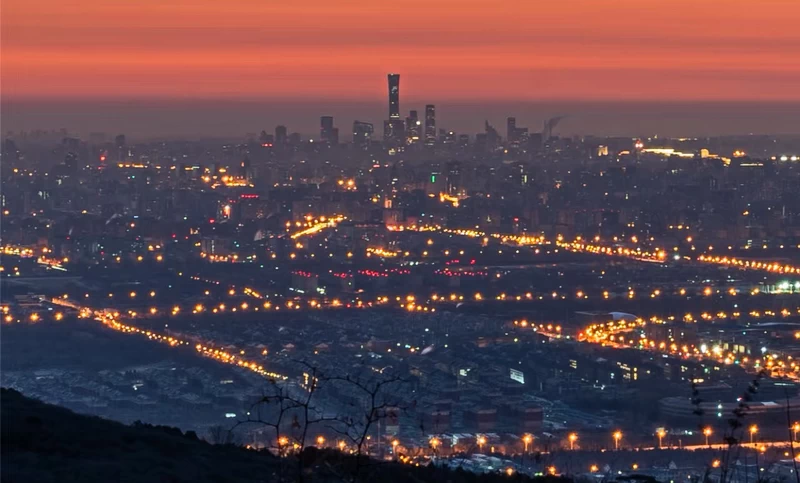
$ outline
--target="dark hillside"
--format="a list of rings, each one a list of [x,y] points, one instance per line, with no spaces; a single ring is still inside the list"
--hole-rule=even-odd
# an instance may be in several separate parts
[[[268,452],[258,452],[235,446],[213,445],[201,440],[192,432],[183,433],[175,428],[137,424],[129,426],[96,417],[77,414],[69,410],[28,398],[14,390],[2,388],[0,406],[2,413],[2,482],[7,483],[137,482],[160,483],[230,483],[296,481],[296,459],[280,460]],[[445,483],[535,481],[519,475],[478,475],[461,471],[378,462],[369,464],[369,472],[360,476],[360,481]],[[332,482],[353,480],[347,472],[348,461],[336,452],[309,450],[304,453],[307,470],[303,472],[303,482]]]

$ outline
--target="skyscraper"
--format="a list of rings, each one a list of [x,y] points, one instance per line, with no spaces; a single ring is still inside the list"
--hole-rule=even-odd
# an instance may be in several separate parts
[[[513,143],[517,141],[516,122],[515,117],[507,117],[507,140],[509,143]]]
[[[280,125],[275,128],[275,138],[274,136],[275,145],[280,148],[284,147],[287,143],[287,130],[286,126]]]
[[[365,150],[369,148],[374,130],[372,123],[363,122],[356,120],[353,124],[353,144],[359,148]]]
[[[458,161],[451,161],[446,164],[446,174],[445,191],[448,195],[457,196],[461,188],[461,163]]]
[[[66,166],[67,170],[70,174],[77,174],[78,170],[78,157],[76,153],[70,151],[65,155],[64,164]]]
[[[500,136],[496,129],[490,124],[489,124],[488,119],[485,123],[485,138],[486,148],[489,152],[496,150],[500,143]]]
[[[388,74],[389,112],[389,119],[384,122],[384,141],[391,146],[396,148],[405,144],[406,140],[405,132],[406,128],[404,121],[400,118],[399,101],[399,84],[400,78],[399,74]]]
[[[334,120],[333,116],[322,116],[320,119],[320,138],[321,142],[330,145],[334,145],[338,144],[338,130],[334,126]]]
[[[407,144],[418,144],[421,139],[421,132],[422,124],[418,116],[418,112],[415,110],[411,110],[408,117],[406,119],[406,134],[407,138],[406,140]]]
[[[123,161],[126,157],[126,137],[123,133],[115,137],[115,145],[117,153],[117,161]]]
[[[405,124],[403,120],[399,119],[390,119],[384,121],[384,140],[395,147],[402,145],[405,141]]]
[[[389,118],[392,120],[400,120],[399,92],[400,74],[388,74],[389,111]]]
[[[435,110],[435,106],[430,104],[425,106],[425,144],[429,146],[435,145],[436,141],[436,131]]]

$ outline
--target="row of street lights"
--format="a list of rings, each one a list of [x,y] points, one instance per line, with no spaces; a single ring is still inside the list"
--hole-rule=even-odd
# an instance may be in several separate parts
[[[754,444],[755,435],[760,431],[757,425],[753,424],[748,429],[750,444]],[[793,435],[792,441],[797,441],[798,432],[800,432],[800,422],[795,422],[790,428]],[[705,442],[706,446],[710,446],[709,438],[713,433],[712,427],[705,427],[702,431],[705,438]],[[663,438],[666,434],[665,429],[659,428],[656,433],[659,440],[659,449],[661,449]],[[622,434],[617,431],[614,435],[615,440],[617,440],[617,434]]]
[[[615,450],[619,450],[621,441],[623,437],[623,431],[617,430],[611,434],[615,444]],[[522,438],[525,454],[529,449],[529,445],[533,442],[534,438],[532,434],[526,433]],[[659,449],[663,449],[663,438],[668,434],[664,428],[659,428],[656,432],[658,439],[658,445]],[[578,440],[578,434],[573,432],[567,436],[570,450],[574,450],[575,444]],[[750,436],[750,444],[754,444],[754,439],[759,430],[758,426],[754,424],[747,429]],[[705,427],[702,431],[705,438],[705,442],[706,446],[710,446],[709,438],[713,433],[712,427]],[[488,441],[485,435],[480,435],[476,438],[476,442],[481,452]],[[441,440],[435,436],[429,439],[429,446],[435,451],[441,444]],[[793,440],[797,440],[797,436],[800,431],[800,422],[795,422],[790,429],[793,431]],[[284,437],[279,438],[278,443],[279,448],[285,448],[289,442],[288,438]],[[316,442],[319,447],[323,447],[326,441],[324,436],[320,435],[316,437]],[[391,443],[393,451],[395,451],[400,442],[395,438]],[[338,446],[340,450],[344,450],[346,446],[345,441],[339,441]]]

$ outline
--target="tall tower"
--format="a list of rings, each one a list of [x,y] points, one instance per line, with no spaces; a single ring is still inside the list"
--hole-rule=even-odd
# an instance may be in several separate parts
[[[389,118],[392,120],[400,119],[399,94],[400,74],[388,74],[389,111]]]
[[[126,137],[123,133],[115,137],[115,146],[117,150],[117,161],[123,161],[126,157]]]
[[[510,143],[517,141],[516,118],[514,117],[507,117],[507,141]]]
[[[420,142],[421,138],[421,126],[422,124],[418,117],[418,112],[415,110],[411,110],[408,117],[406,119],[406,134],[407,138],[406,140],[407,144],[416,144]]]
[[[435,145],[436,141],[436,132],[435,109],[434,105],[429,104],[425,106],[425,144],[429,146]]]
[[[365,150],[369,149],[374,129],[373,125],[370,123],[363,122],[356,120],[353,124],[353,144],[361,149]]]
[[[320,141],[324,143],[332,144],[336,144],[334,140],[334,120],[333,116],[322,116],[320,119]]]
[[[280,148],[284,147],[287,142],[287,127],[282,125],[278,125],[275,129],[275,133],[274,137],[275,145]]]

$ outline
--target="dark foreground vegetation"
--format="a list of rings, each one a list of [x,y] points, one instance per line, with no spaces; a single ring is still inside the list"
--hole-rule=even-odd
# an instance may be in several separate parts
[[[129,426],[96,417],[77,414],[69,410],[28,398],[16,391],[3,388],[1,392],[2,432],[2,482],[19,482],[61,483],[78,482],[168,482],[219,483],[299,481],[312,482],[340,482],[344,481],[470,483],[538,481],[521,475],[508,476],[503,474],[481,475],[426,466],[417,466],[377,462],[356,465],[346,457],[334,451],[320,451],[310,448],[301,455],[305,463],[297,466],[295,458],[279,458],[266,451],[255,451],[232,445],[212,445],[200,439],[191,431],[184,433],[175,428],[137,424]],[[355,467],[359,468],[358,474],[350,470]],[[552,483],[562,481],[552,477]]]

